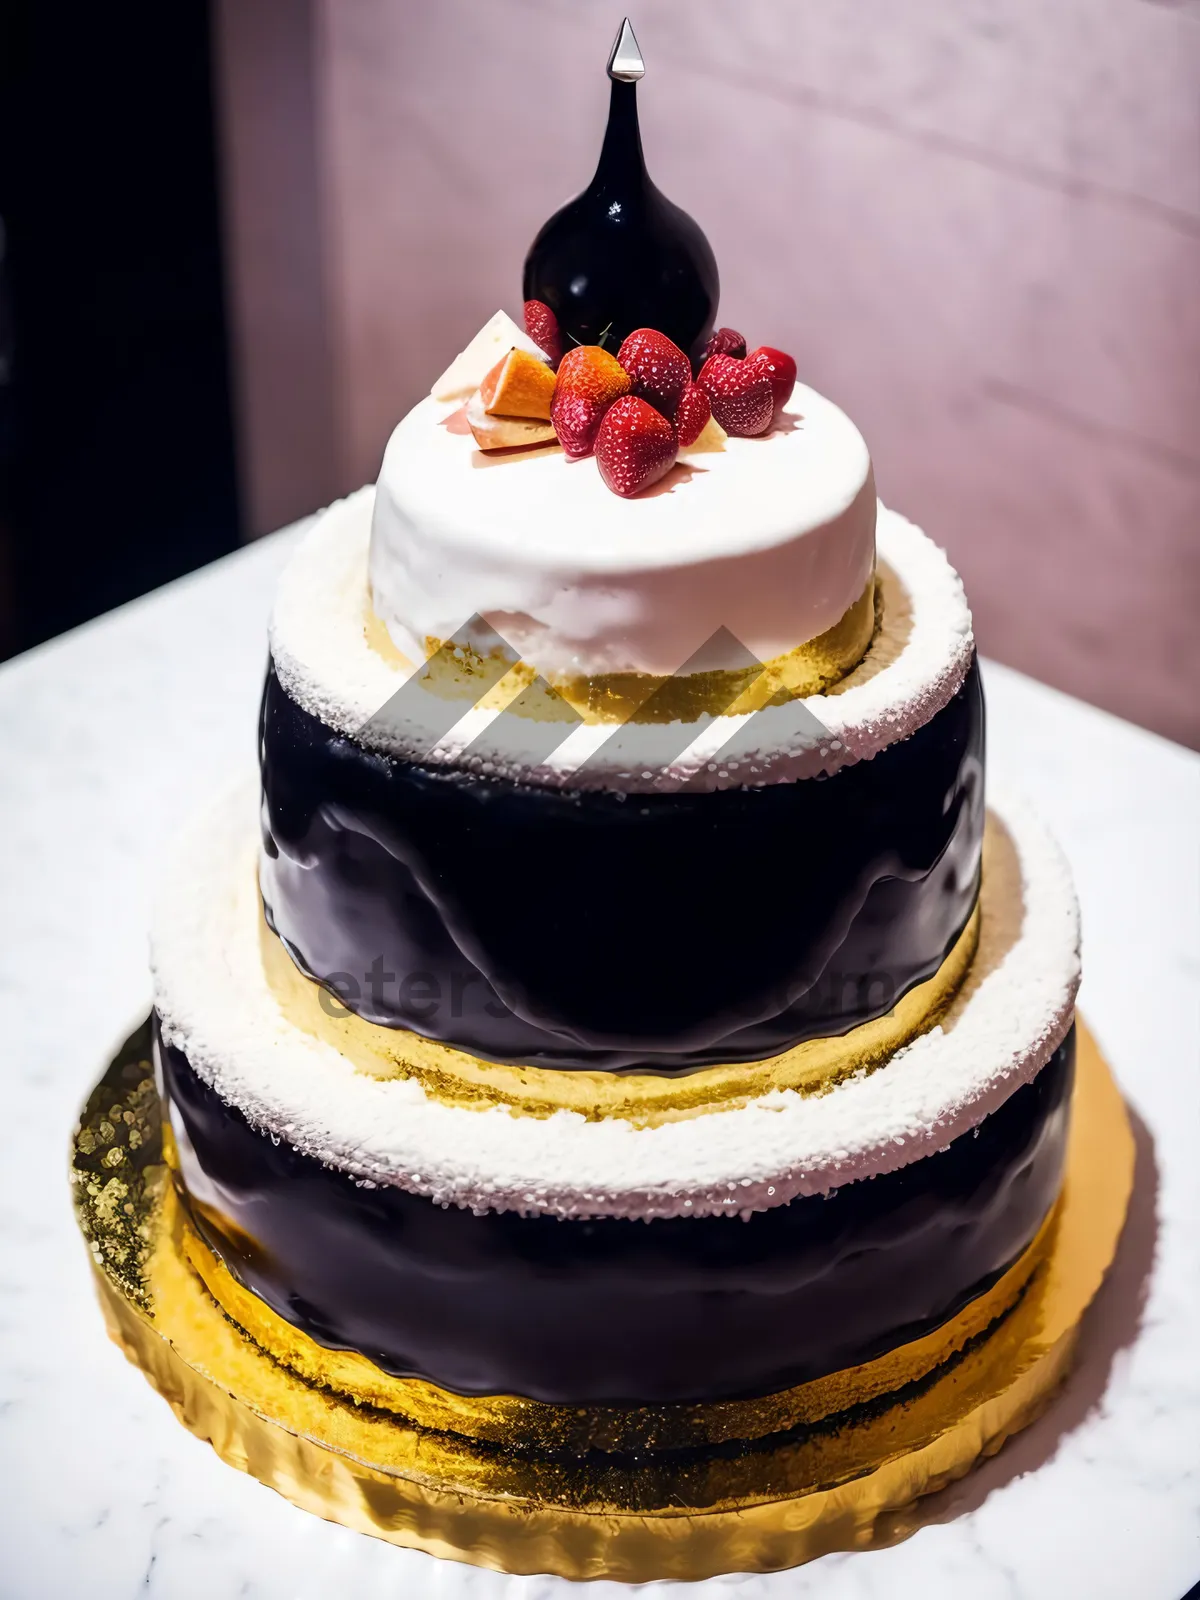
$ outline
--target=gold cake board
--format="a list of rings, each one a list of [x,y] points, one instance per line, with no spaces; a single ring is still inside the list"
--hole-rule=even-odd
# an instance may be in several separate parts
[[[512,1573],[637,1582],[778,1570],[833,1552],[870,1546],[885,1526],[888,1540],[921,1524],[915,1501],[957,1479],[1042,1412],[1069,1367],[1079,1323],[1115,1254],[1133,1181],[1134,1144],[1122,1098],[1092,1037],[1081,1023],[1064,1191],[1039,1259],[1015,1305],[929,1377],[816,1424],[741,1446],[722,1445],[640,1456],[529,1454],[425,1427],[309,1383],[268,1355],[219,1309],[188,1259],[184,1219],[162,1158],[158,1100],[145,1058],[145,1032],[135,1035],[95,1088],[76,1135],[72,1171],[79,1220],[90,1247],[109,1333],[195,1434],[210,1441],[221,1458],[326,1519],[402,1545]]]

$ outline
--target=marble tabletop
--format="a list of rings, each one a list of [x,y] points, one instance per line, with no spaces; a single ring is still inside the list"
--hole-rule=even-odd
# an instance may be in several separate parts
[[[186,1431],[105,1336],[67,1194],[66,1144],[79,1105],[112,1048],[147,1009],[146,930],[155,863],[177,824],[230,771],[252,760],[270,592],[294,534],[279,534],[0,668],[0,1036],[4,1043],[4,1141],[0,1181],[0,1596],[12,1600],[87,1594],[89,1599],[258,1600],[418,1597],[422,1600],[613,1600],[630,1593],[715,1600],[1177,1600],[1200,1575],[1200,897],[1200,757],[996,665],[987,664],[990,775],[1031,795],[1064,844],[1077,872],[1086,928],[1083,1007],[1128,1096],[1138,1139],[1138,1170],[1132,1211],[1113,1272],[1085,1322],[1079,1364],[1053,1410],[967,1479],[926,1502],[923,1527],[903,1544],[825,1559],[794,1572],[679,1586],[570,1585],[544,1577],[512,1579],[400,1550],[319,1521],[227,1466]]]

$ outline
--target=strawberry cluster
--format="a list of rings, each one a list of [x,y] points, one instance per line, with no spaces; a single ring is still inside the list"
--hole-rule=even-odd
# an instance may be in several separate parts
[[[695,444],[712,418],[726,434],[745,437],[766,433],[775,425],[796,381],[796,363],[789,355],[765,345],[748,354],[743,336],[724,327],[710,336],[696,374],[687,355],[663,333],[649,328],[636,329],[624,340],[615,356],[598,345],[579,346],[564,354],[555,313],[540,300],[525,303],[525,329],[549,357],[557,372],[549,419],[566,455],[579,458],[594,453],[603,480],[614,493],[629,498],[657,483],[674,464],[680,450]]]

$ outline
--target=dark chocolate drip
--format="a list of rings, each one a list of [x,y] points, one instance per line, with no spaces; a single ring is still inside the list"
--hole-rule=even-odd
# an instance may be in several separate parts
[[[975,663],[957,694],[916,734],[826,780],[649,795],[559,791],[387,758],[333,731],[291,701],[271,669],[264,694],[261,743],[265,856],[260,878],[267,914],[299,965],[369,1021],[414,1030],[488,1059],[562,1068],[686,1072],[716,1063],[767,1059],[810,1037],[840,1033],[889,1011],[902,994],[934,973],[966,924],[976,899],[983,824],[983,699]]]
[[[1063,1166],[1074,1058],[1073,1030],[1035,1080],[947,1149],[893,1172],[749,1217],[574,1221],[445,1207],[393,1187],[367,1188],[255,1130],[196,1076],[179,1049],[156,1046],[185,1173],[203,1174],[208,1201],[196,1224],[238,1278],[290,1322],[329,1348],[359,1350],[391,1374],[421,1376],[463,1394],[513,1393],[563,1403],[653,1403],[766,1394],[869,1359],[935,1328],[995,1281],[1029,1244],[1057,1195]]]

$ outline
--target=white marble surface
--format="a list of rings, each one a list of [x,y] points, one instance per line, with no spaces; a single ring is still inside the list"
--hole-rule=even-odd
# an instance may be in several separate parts
[[[145,933],[154,862],[181,814],[234,767],[251,759],[269,593],[288,546],[276,537],[0,669],[0,1029],[6,1066],[0,1196],[0,1597],[17,1600],[48,1597],[305,1600],[352,1594],[356,1600],[560,1600],[575,1590],[550,1578],[509,1579],[402,1551],[319,1522],[225,1465],[176,1423],[165,1405],[105,1339],[64,1179],[67,1139],[77,1107],[109,1051],[146,1008]],[[987,668],[992,774],[1024,787],[1056,830],[1076,867],[1085,916],[1085,1009],[1138,1115],[1139,1173],[1133,1212],[1115,1269],[1085,1326],[1081,1363],[1054,1411],[964,1482],[930,1501],[923,1529],[894,1548],[825,1559],[797,1572],[635,1592],[723,1600],[1176,1600],[1200,1575],[1200,1190],[1200,758],[994,665]],[[611,1600],[632,1590],[596,1583],[579,1600]]]

